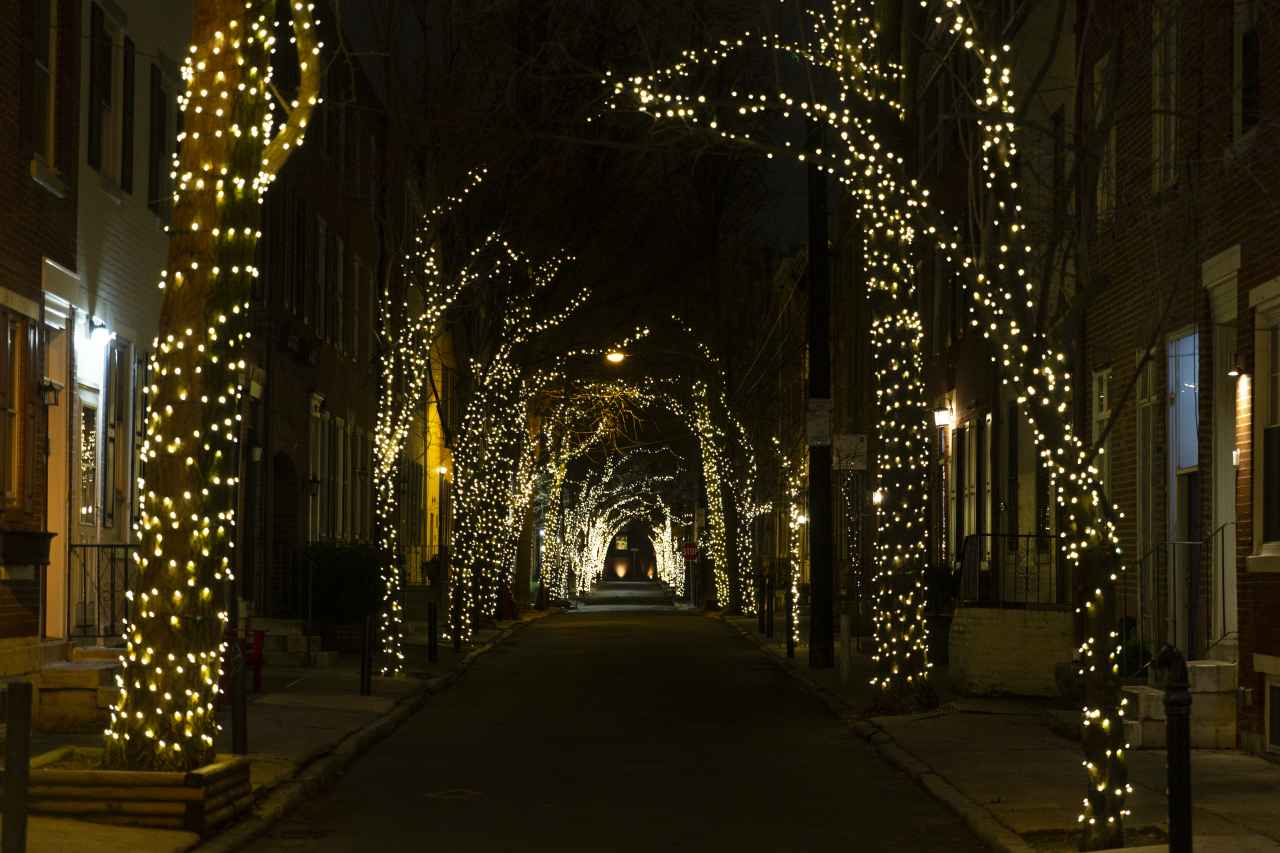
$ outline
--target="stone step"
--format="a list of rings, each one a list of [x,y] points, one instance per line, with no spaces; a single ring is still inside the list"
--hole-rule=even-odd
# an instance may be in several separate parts
[[[126,649],[122,647],[98,647],[72,648],[69,653],[69,661],[118,661],[123,659]]]
[[[1236,736],[1234,720],[1228,725],[1214,720],[1193,720],[1190,724],[1190,746],[1194,749],[1234,749],[1236,745]],[[1126,741],[1131,749],[1164,749],[1166,745],[1166,723],[1149,719],[1145,721],[1126,720],[1124,725]]]
[[[91,732],[100,731],[109,723],[110,709],[118,700],[120,691],[116,687],[51,689],[46,687],[39,690],[38,726],[41,731],[72,732]]]
[[[66,661],[45,665],[41,671],[41,693],[46,689],[73,688],[92,690],[101,687],[116,687],[115,676],[122,668],[120,660],[85,660],[83,661]]]
[[[1235,693],[1238,685],[1236,663],[1219,660],[1199,660],[1186,663],[1191,693]],[[1167,678],[1167,670],[1150,667],[1148,678],[1149,686],[1163,689]]]
[[[258,617],[252,617],[245,620],[245,628],[251,629],[264,630],[271,634],[291,634],[304,635],[304,621],[292,619],[278,619]]]
[[[292,652],[305,653],[307,649],[307,636],[300,634],[266,634],[263,639],[263,652]],[[311,635],[311,648],[313,652],[322,650],[321,635]]]
[[[264,651],[263,656],[264,664],[269,667],[274,666],[303,667],[306,663],[306,651]],[[328,652],[316,650],[312,652],[312,667],[328,667],[335,666],[338,661],[338,652]]]
[[[1190,719],[1193,725],[1202,722],[1212,723],[1216,726],[1235,726],[1237,710],[1237,698],[1235,692],[1227,693],[1192,693],[1191,698]],[[1164,704],[1165,692],[1156,688],[1137,686],[1122,687],[1122,698],[1129,700],[1125,707],[1126,720],[1165,722],[1166,718]]]

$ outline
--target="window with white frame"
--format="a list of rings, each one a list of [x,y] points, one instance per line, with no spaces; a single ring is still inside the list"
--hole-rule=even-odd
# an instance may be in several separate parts
[[[1175,182],[1177,175],[1177,151],[1178,37],[1177,6],[1168,0],[1159,0],[1153,6],[1153,54],[1152,58],[1153,126],[1152,130],[1154,170],[1153,189],[1159,191]]]
[[[1263,380],[1266,404],[1261,412],[1262,454],[1260,469],[1262,498],[1262,539],[1263,543],[1280,542],[1280,356],[1280,326],[1271,325],[1261,333],[1265,343],[1259,350],[1257,362],[1260,367],[1265,364],[1265,371],[1259,371]]]
[[[54,136],[56,108],[56,71],[58,18],[57,3],[52,0],[32,0],[23,5],[23,125],[24,147],[31,155],[48,166],[54,166],[55,149]]]

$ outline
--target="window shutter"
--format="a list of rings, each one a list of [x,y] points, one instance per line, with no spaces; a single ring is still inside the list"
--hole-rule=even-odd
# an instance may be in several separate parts
[[[133,194],[134,144],[135,76],[135,45],[127,36],[123,44],[122,92],[121,133],[120,186],[125,193]]]
[[[25,335],[19,337],[17,345],[25,347],[25,369],[19,380],[25,383],[24,389],[13,389],[17,400],[26,400],[26,433],[24,442],[25,458],[24,486],[25,492],[25,500],[24,511],[28,514],[35,513],[36,457],[36,402],[34,398],[35,368],[37,349],[37,321],[28,319],[24,325]]]
[[[87,162],[94,169],[102,169],[102,114],[101,107],[104,97],[104,87],[110,83],[103,79],[103,54],[109,51],[109,47],[104,49],[105,34],[102,8],[95,3],[91,5],[88,113],[87,154]]]
[[[166,129],[167,109],[160,70],[157,65],[152,64],[150,68],[150,107],[148,161],[148,208],[157,216],[162,216],[162,206],[161,197],[164,193],[163,189],[162,172],[166,150]]]

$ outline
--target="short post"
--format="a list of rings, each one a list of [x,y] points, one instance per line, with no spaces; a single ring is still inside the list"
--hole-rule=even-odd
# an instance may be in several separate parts
[[[1167,671],[1164,701],[1166,723],[1169,853],[1192,853],[1192,834],[1190,748],[1189,718],[1192,699],[1189,689],[1189,678],[1185,660],[1180,652],[1170,644],[1162,649],[1150,664]]]
[[[428,659],[430,663],[436,663],[438,660],[437,622],[438,618],[438,605],[434,602],[428,603],[428,629],[429,633],[428,652]]]
[[[375,618],[374,614],[369,614],[364,619],[360,677],[360,696],[372,696],[372,689],[373,648],[376,641]]]
[[[766,586],[765,605],[767,609],[766,626],[766,638],[772,639],[774,632],[774,603],[775,595],[773,579],[771,577],[766,579]]]
[[[795,653],[794,620],[794,616],[793,612],[794,608],[793,593],[791,589],[786,590],[785,609],[786,654],[788,658],[795,658]]]
[[[846,607],[842,609],[840,620],[840,645],[841,649],[840,662],[840,683],[845,684],[849,682],[851,662],[851,617]]]
[[[232,632],[231,637],[231,649],[229,671],[229,693],[231,712],[232,753],[238,755],[248,755],[247,718],[247,699],[244,681],[244,643],[240,632]]]
[[[4,782],[3,827],[0,833],[0,853],[26,853],[29,770],[30,766],[30,734],[33,688],[30,682],[15,682],[8,685],[7,741]]]
[[[455,652],[460,652],[462,648],[461,588],[459,584],[455,582],[451,588],[453,633],[452,634],[452,647]]]
[[[766,622],[765,609],[765,582],[763,576],[757,585],[758,605],[758,633],[762,634],[765,633]]]

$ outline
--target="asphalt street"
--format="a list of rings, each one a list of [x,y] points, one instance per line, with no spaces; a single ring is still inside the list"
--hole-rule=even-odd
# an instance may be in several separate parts
[[[715,619],[673,607],[655,584],[605,583],[587,605],[537,622],[481,657],[461,679],[359,760],[331,793],[305,804],[248,849],[257,853],[292,851],[676,851],[811,851],[976,853],[985,850],[944,807],[873,754],[830,711],[729,626]]]

